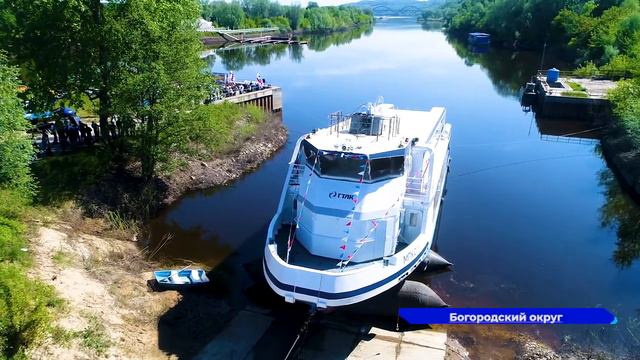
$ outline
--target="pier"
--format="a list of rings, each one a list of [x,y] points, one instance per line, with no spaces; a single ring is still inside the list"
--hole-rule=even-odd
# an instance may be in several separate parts
[[[206,45],[221,45],[230,43],[247,44],[287,44],[291,45],[298,44],[307,44],[307,41],[302,41],[295,39],[291,36],[274,36],[273,34],[281,32],[278,27],[262,28],[230,29],[214,28],[209,21],[201,20],[198,26],[198,31],[204,34],[201,41]],[[214,34],[218,36],[210,36]]]
[[[593,120],[609,114],[611,107],[607,95],[608,91],[616,87],[616,82],[607,78],[599,77],[585,78],[570,72],[558,72],[557,79],[550,77],[548,71],[540,70],[536,75],[523,96],[523,105],[533,105],[538,115],[548,118],[557,118],[587,120]]]
[[[264,110],[270,112],[277,112],[282,110],[282,88],[275,86],[269,86],[269,87],[259,90],[233,95],[214,101],[215,104],[221,103],[226,101],[243,105],[253,105],[263,109]]]

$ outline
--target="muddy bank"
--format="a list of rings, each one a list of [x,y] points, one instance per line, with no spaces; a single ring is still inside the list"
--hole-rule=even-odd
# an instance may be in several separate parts
[[[631,360],[632,358],[607,353],[597,349],[582,347],[572,343],[570,338],[559,340],[545,339],[544,334],[534,337],[510,326],[490,326],[481,325],[477,326],[436,326],[437,329],[443,328],[448,330],[450,339],[455,340],[469,353],[467,359],[524,360],[591,360],[595,359],[604,360]]]
[[[206,189],[225,185],[260,166],[265,161],[272,157],[287,141],[287,130],[277,117],[271,116],[252,137],[246,140],[234,150],[226,154],[207,161],[202,161],[195,159],[188,159],[184,168],[169,175],[161,178],[167,187],[161,204],[165,206],[176,200],[187,191]]]

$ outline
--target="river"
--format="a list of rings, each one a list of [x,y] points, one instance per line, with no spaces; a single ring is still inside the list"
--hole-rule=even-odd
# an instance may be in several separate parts
[[[570,139],[556,137],[589,129],[585,125],[562,121],[535,119],[531,113],[524,112],[519,102],[519,89],[541,64],[539,54],[501,51],[473,52],[461,43],[449,39],[438,29],[423,28],[412,19],[381,20],[370,31],[311,38],[308,46],[272,46],[219,51],[208,60],[214,72],[236,71],[237,79],[254,79],[259,72],[270,82],[284,88],[283,120],[291,135],[284,149],[253,173],[224,188],[186,194],[151,223],[153,244],[158,244],[166,233],[174,236],[160,251],[159,256],[179,261],[190,260],[216,269],[231,256],[248,261],[260,258],[267,225],[276,208],[293,145],[300,135],[328,124],[327,114],[339,110],[349,113],[362,104],[375,101],[379,96],[401,108],[422,109],[444,105],[453,128],[451,172],[437,242],[438,252],[456,265],[454,271],[434,278],[430,285],[452,306],[539,307],[607,307],[621,320],[617,326],[546,326],[508,329],[528,332],[558,346],[567,339],[584,346],[607,349],[619,354],[640,352],[640,235],[636,232],[640,218],[637,209],[620,190],[600,152],[596,132],[586,132]],[[564,65],[547,57],[545,67]],[[476,330],[454,329],[463,333]]]

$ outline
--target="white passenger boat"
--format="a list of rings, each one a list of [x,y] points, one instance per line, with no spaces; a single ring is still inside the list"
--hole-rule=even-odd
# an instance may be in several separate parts
[[[288,302],[302,301],[321,308],[345,306],[369,299],[395,286],[416,269],[429,255],[435,232],[448,169],[451,125],[446,122],[445,108],[434,108],[429,111],[400,110],[380,102],[363,107],[362,111],[347,116],[337,113],[330,115],[330,127],[313,131],[299,138],[293,154],[277,211],[270,224],[264,254],[263,270],[270,287]]]

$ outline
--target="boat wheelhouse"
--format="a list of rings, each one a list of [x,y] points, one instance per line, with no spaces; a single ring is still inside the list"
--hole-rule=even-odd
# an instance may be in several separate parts
[[[380,102],[368,105],[363,110],[347,116],[337,113],[330,115],[330,127],[313,131],[298,140],[293,154],[277,211],[270,224],[264,254],[264,274],[271,288],[288,302],[302,301],[323,308],[350,305],[376,296],[401,282],[427,258],[433,241],[448,170],[451,125],[446,123],[445,108],[434,108],[429,111],[400,110]]]

